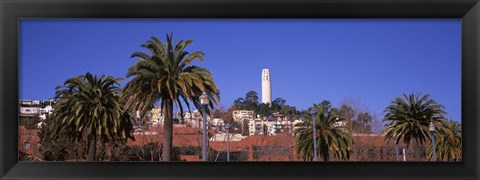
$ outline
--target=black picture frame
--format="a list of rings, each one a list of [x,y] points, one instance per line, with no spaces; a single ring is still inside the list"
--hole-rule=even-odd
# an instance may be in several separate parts
[[[480,151],[479,134],[480,91],[479,86],[480,52],[480,4],[478,0],[298,0],[180,0],[176,1],[168,0],[155,1],[147,0],[140,1],[130,0],[121,1],[89,0],[40,0],[36,1],[24,0],[0,0],[1,49],[0,79],[0,179],[127,179],[299,179],[434,179],[438,180],[455,179],[480,179],[479,155]],[[213,162],[96,162],[17,162],[18,146],[18,34],[20,18],[462,18],[462,24],[462,93],[463,163],[403,162],[290,162],[286,163],[250,162],[223,163]]]

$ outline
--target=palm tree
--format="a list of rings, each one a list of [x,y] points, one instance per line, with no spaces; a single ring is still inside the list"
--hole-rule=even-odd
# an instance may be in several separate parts
[[[403,94],[404,99],[398,97],[394,100],[391,103],[385,110],[386,114],[383,121],[390,121],[385,126],[385,142],[395,138],[395,142],[403,141],[408,147],[412,141],[415,141],[415,157],[418,162],[420,158],[419,146],[424,144],[426,140],[430,139],[428,126],[430,122],[436,123],[442,119],[445,113],[443,110],[444,106],[436,103],[436,101],[430,99],[428,94],[423,96],[419,93],[409,95]]]
[[[451,120],[442,120],[439,124],[438,122],[435,131],[435,142],[437,157],[439,160],[448,161],[460,161],[462,157],[462,147],[461,124],[455,121]],[[431,145],[431,141],[427,141],[427,156],[429,159],[433,159],[433,155]]]
[[[324,118],[323,111],[323,106],[320,104],[313,107],[319,111],[315,114],[316,126],[316,130],[317,134],[316,139],[317,143],[318,155],[322,156],[324,161],[329,161],[330,152],[333,152],[336,158],[344,160],[349,159],[351,150],[350,148],[353,141],[351,135],[350,129],[339,124],[345,120],[340,118],[339,118],[337,109],[328,110],[328,115]],[[299,128],[295,130],[295,135],[297,135],[296,148],[297,154],[304,160],[312,161],[314,156],[313,139],[312,117],[308,114],[304,114],[306,119],[304,122],[294,125]]]
[[[203,61],[204,53],[200,51],[195,51],[191,53],[185,51],[185,48],[192,43],[191,39],[177,41],[174,46],[172,40],[172,34],[167,34],[165,43],[153,36],[143,47],[149,50],[149,54],[142,52],[134,52],[131,57],[136,57],[140,59],[130,68],[126,76],[134,78],[127,83],[122,97],[122,101],[126,101],[125,107],[132,112],[139,112],[143,118],[149,110],[153,108],[154,104],[160,105],[164,114],[164,137],[162,153],[162,159],[165,161],[171,161],[173,131],[172,124],[173,104],[180,108],[180,113],[183,114],[184,104],[190,112],[189,102],[193,103],[195,107],[200,108],[199,96],[205,91],[210,99],[210,106],[213,110],[213,105],[219,102],[219,91],[215,84],[211,73],[206,69],[193,65],[192,61],[196,60]]]
[[[56,94],[55,98],[59,101],[54,105],[54,110],[52,115],[54,132],[52,136],[60,134],[69,134],[78,140],[87,139],[87,161],[95,161],[96,146],[98,139],[103,142],[120,137],[122,139],[131,138],[131,122],[123,116],[124,112],[119,102],[119,96],[121,91],[119,82],[122,78],[115,78],[111,76],[105,77],[105,75],[95,76],[87,72],[85,75],[74,77],[65,81],[64,85],[56,87]]]

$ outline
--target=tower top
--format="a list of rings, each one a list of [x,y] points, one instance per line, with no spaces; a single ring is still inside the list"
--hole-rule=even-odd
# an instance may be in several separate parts
[[[270,73],[269,69],[262,69],[262,81],[270,81]]]

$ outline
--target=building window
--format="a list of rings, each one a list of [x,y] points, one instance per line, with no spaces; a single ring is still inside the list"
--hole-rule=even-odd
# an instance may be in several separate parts
[[[27,139],[28,139],[32,136],[30,134],[26,134],[25,137]]]
[[[25,142],[24,144],[24,148],[25,150],[29,150],[30,146],[30,143],[29,142]]]

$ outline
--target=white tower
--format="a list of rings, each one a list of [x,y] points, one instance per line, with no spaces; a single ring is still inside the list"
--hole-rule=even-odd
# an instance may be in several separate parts
[[[269,69],[263,69],[262,72],[262,103],[269,103],[271,106],[272,101],[271,88],[271,82],[270,73]]]

